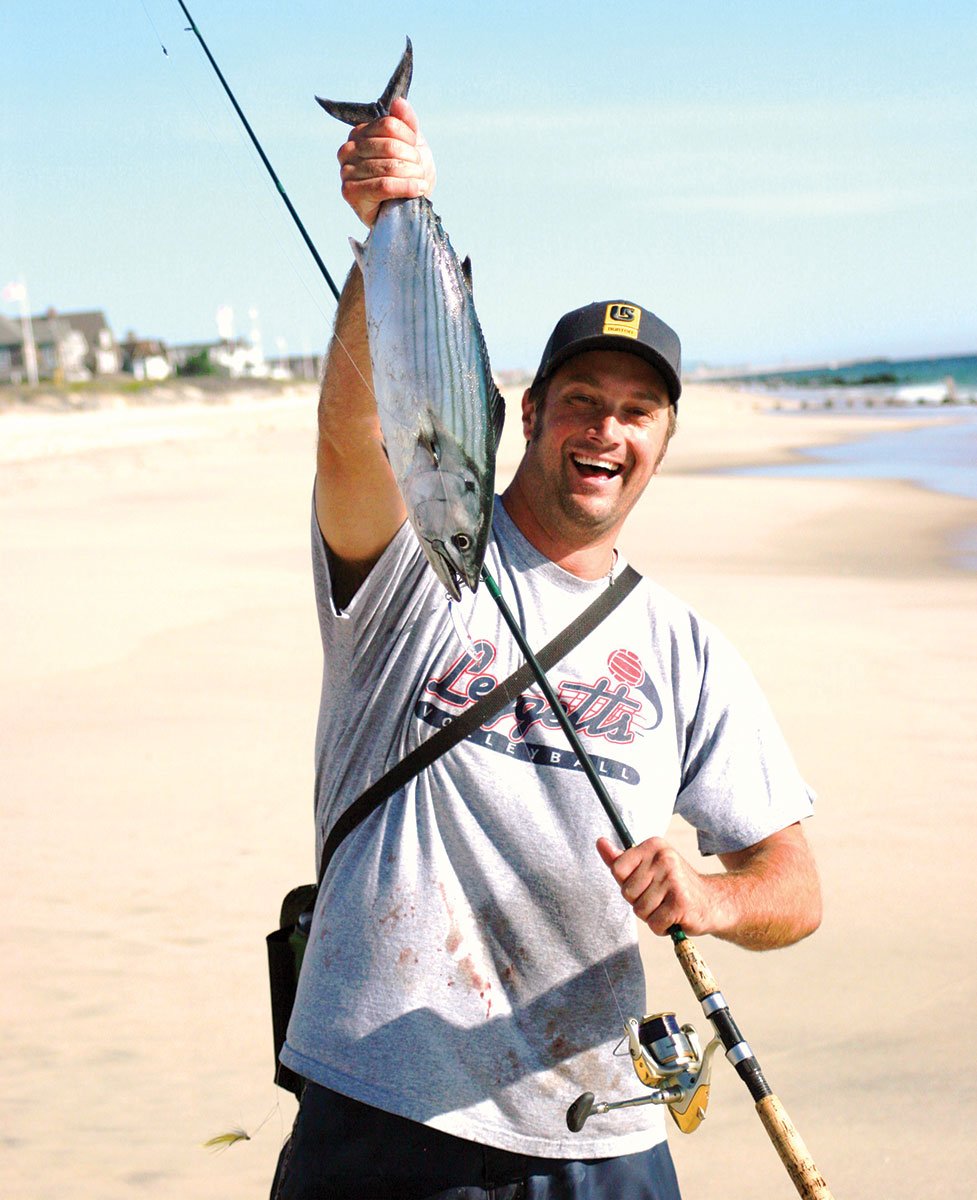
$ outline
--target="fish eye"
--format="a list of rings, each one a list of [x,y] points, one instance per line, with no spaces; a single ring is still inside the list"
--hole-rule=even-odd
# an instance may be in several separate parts
[[[454,546],[459,550],[463,552],[467,550],[471,547],[472,542],[470,537],[463,533],[457,533],[451,539]]]

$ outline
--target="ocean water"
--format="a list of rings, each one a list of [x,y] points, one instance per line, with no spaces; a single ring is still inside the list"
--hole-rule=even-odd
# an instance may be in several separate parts
[[[944,494],[977,499],[977,408],[955,406],[931,415],[914,428],[908,428],[905,416],[892,414],[893,428],[850,442],[804,449],[800,452],[806,461],[787,465],[745,469],[731,473],[755,476],[836,479],[845,478],[905,480]]]
[[[977,405],[977,354],[907,360],[878,359],[797,369],[772,370],[723,376],[723,381],[776,397],[795,401],[811,407],[941,404],[949,402]]]
[[[893,428],[845,443],[802,451],[808,461],[780,467],[749,469],[739,473],[785,477],[902,479],[947,494],[977,499],[977,354],[904,360],[882,359],[783,371],[766,371],[724,377],[724,381],[764,397],[786,417],[809,410],[839,411],[848,417],[860,414],[890,420]]]
[[[915,406],[907,413],[906,408],[862,409],[867,417],[870,413],[875,419],[884,414],[893,427],[849,442],[801,449],[801,461],[786,465],[736,469],[728,473],[758,477],[825,479],[886,479],[907,481],[940,493],[977,500],[977,405],[940,405],[922,412]],[[977,570],[977,524],[961,533],[954,550],[956,561],[969,570]],[[794,410],[783,413],[783,420],[796,419]]]

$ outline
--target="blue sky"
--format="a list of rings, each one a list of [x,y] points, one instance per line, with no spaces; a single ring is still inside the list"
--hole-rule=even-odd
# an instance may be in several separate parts
[[[378,95],[410,34],[415,47],[414,101],[439,165],[435,204],[458,252],[472,257],[477,307],[496,368],[532,367],[557,315],[592,299],[627,296],[656,311],[681,332],[687,362],[768,364],[977,351],[977,9],[968,2],[731,3],[438,3],[333,5],[302,0],[186,0],[332,273],[341,279],[351,261],[347,238],[362,231],[338,195],[335,152],[344,134],[313,102],[314,93],[363,100]],[[175,0],[115,0],[99,4],[0,0],[0,285],[24,277],[35,309],[104,307],[117,334],[130,329],[176,342],[215,337],[218,305],[234,308],[238,332],[248,333],[254,308],[268,349],[284,343],[293,354],[324,345],[334,303],[249,146]]]

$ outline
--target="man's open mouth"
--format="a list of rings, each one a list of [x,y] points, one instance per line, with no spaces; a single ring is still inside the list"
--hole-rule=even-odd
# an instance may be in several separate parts
[[[621,473],[622,465],[600,457],[587,456],[574,453],[571,458],[579,473],[585,478],[604,479],[611,479]]]

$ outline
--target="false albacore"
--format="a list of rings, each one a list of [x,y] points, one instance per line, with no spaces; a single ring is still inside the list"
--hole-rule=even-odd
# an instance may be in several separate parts
[[[413,527],[429,562],[454,599],[460,599],[460,582],[476,590],[491,526],[496,448],[503,418],[503,402],[491,376],[487,351],[474,307],[469,274],[459,260],[428,199],[383,201],[365,244],[350,240],[364,278],[367,328],[375,394],[386,452]],[[409,38],[405,52],[381,97],[374,103],[358,104],[316,99],[329,114],[354,127],[388,114],[394,98],[407,96],[412,72],[412,50]]]

